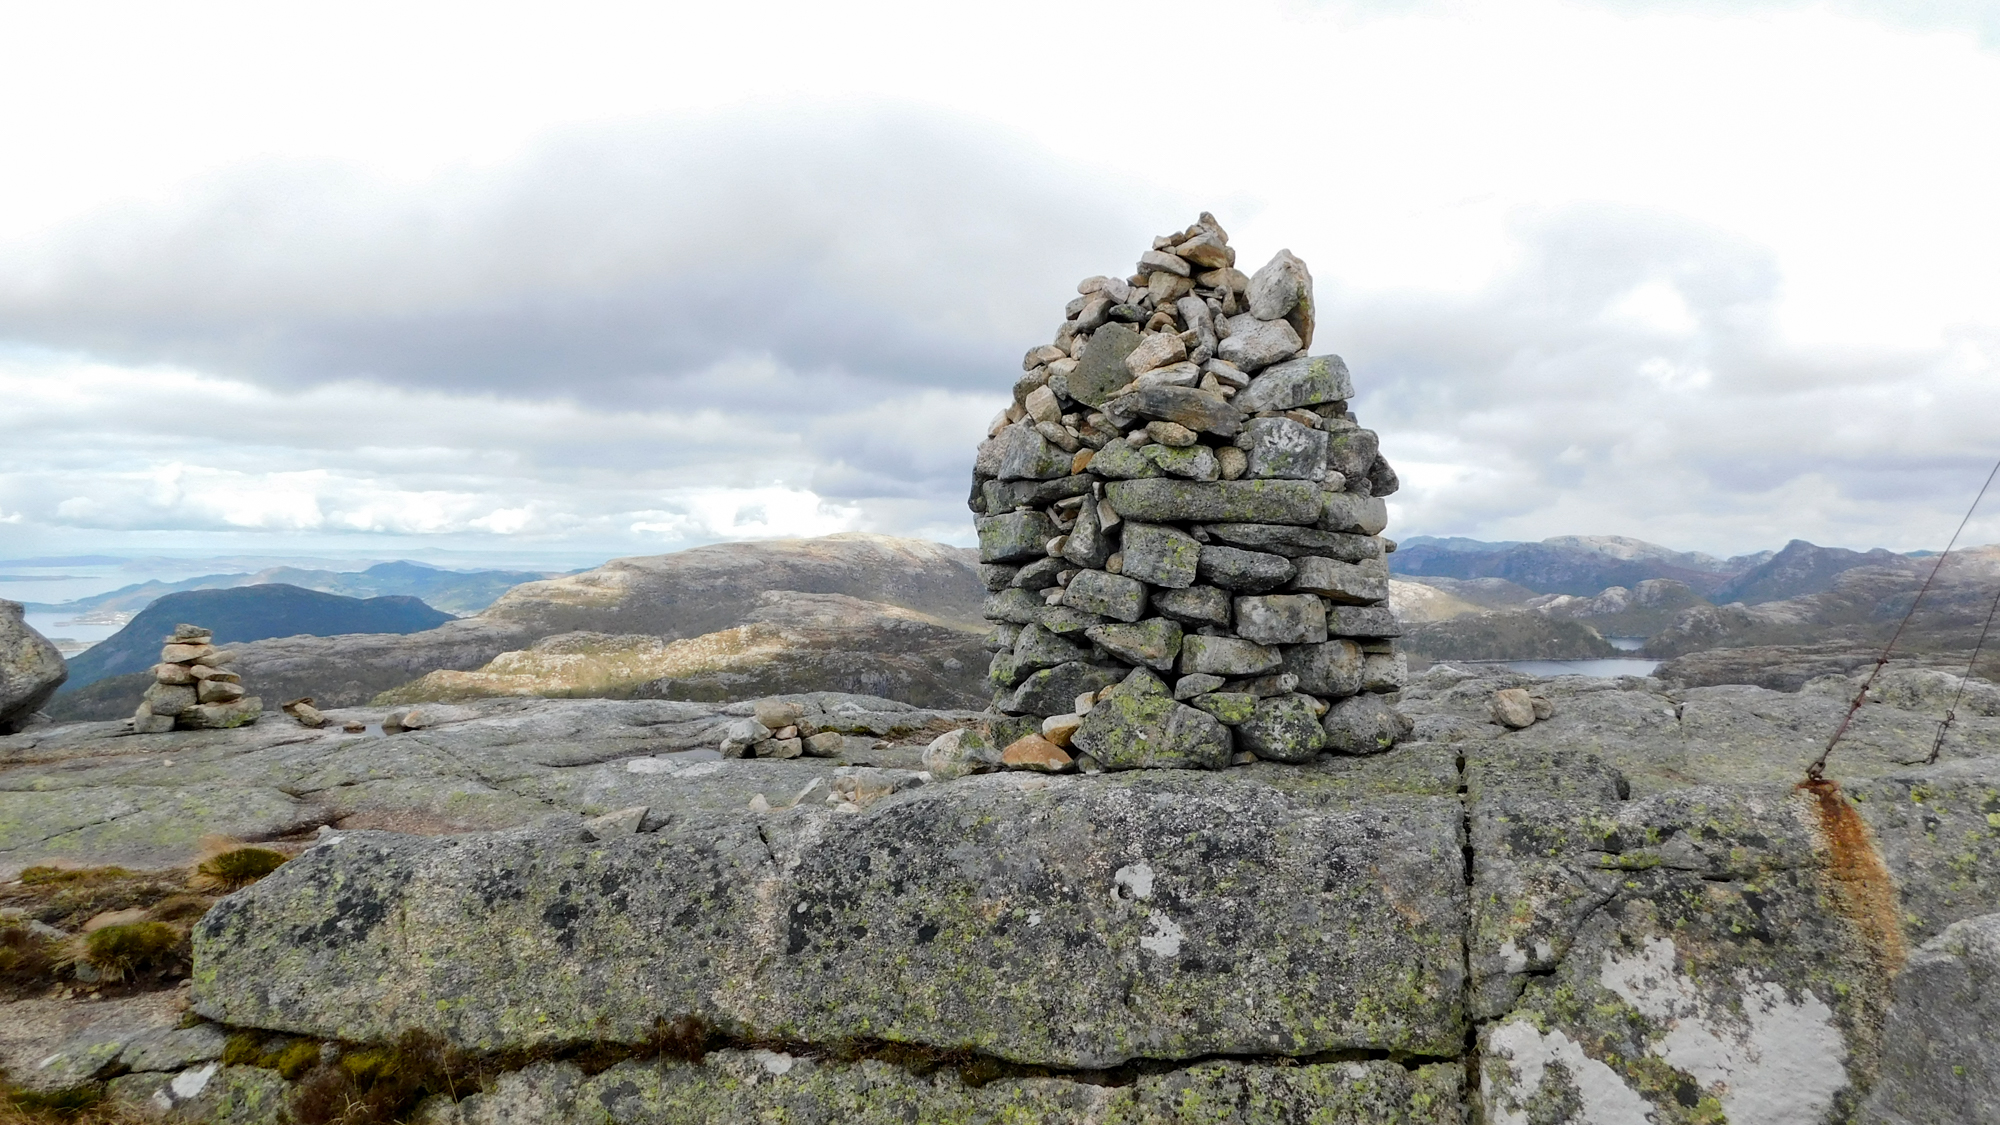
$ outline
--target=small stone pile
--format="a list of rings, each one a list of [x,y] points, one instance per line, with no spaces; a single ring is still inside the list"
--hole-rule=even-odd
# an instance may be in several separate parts
[[[797,703],[766,699],[755,702],[753,717],[738,719],[726,726],[719,750],[725,758],[757,757],[791,759],[807,755],[819,757],[838,756],[845,746],[845,740],[839,732],[820,731],[806,721],[804,708]]]
[[[1187,230],[1156,238],[1131,277],[1083,280],[1052,343],[1027,352],[1011,406],[994,420],[975,460],[973,495],[992,632],[994,709],[1041,724],[1007,742],[1006,765],[1060,770],[1074,754],[1083,769],[1218,767],[1260,758],[1301,763],[1324,751],[1359,755],[1385,750],[1411,729],[1392,705],[1407,666],[1392,644],[1401,629],[1388,604],[1384,500],[1399,485],[1377,442],[1348,409],[1353,383],[1339,356],[1307,354],[1315,332],[1312,280],[1304,262],[1283,249],[1252,276],[1239,271],[1224,229],[1207,212]]]
[[[156,681],[147,691],[133,718],[136,733],[160,733],[175,729],[224,729],[255,722],[262,710],[261,699],[246,694],[239,675],[223,669],[235,659],[234,653],[214,647],[210,629],[180,623],[166,640],[159,663],[152,670]]]

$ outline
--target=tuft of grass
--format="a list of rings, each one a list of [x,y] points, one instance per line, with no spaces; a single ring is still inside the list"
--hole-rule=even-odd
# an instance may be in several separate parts
[[[31,1092],[0,1082],[0,1125],[135,1125],[147,1119],[124,1107],[104,1100],[102,1087],[92,1086],[49,1094]]]
[[[73,964],[87,965],[108,982],[122,982],[143,970],[164,974],[186,960],[186,935],[175,926],[153,921],[135,921],[102,928],[81,936],[70,956]]]
[[[61,959],[61,941],[33,933],[26,925],[14,922],[0,923],[0,995],[24,995],[47,987],[53,980]]]
[[[76,932],[88,920],[102,913],[133,908],[146,908],[186,891],[186,874],[181,872],[133,872],[114,867],[82,869],[48,868],[29,868],[20,883],[0,885],[0,907],[16,908],[26,915],[65,931]]]
[[[247,887],[274,871],[290,858],[272,849],[245,846],[231,849],[212,856],[198,865],[192,885],[199,889],[228,893]]]
[[[54,866],[42,865],[24,868],[18,877],[25,886],[42,886],[86,882],[98,882],[132,877],[133,873],[125,869],[113,866],[89,868],[66,868]]]
[[[404,1034],[393,1046],[356,1049],[343,1054],[336,1062],[320,1064],[303,1077],[292,1100],[291,1111],[296,1125],[389,1125],[405,1118],[423,1099],[439,1092],[455,1098],[472,1087],[467,1060],[440,1039],[422,1032],[412,1031]]]

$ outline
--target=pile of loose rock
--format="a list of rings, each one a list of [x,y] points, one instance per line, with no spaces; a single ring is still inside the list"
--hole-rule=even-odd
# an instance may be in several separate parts
[[[166,641],[159,663],[153,669],[155,680],[134,715],[133,724],[136,733],[159,733],[174,729],[218,729],[235,727],[256,721],[262,710],[261,699],[246,694],[238,674],[224,670],[234,659],[234,653],[214,647],[211,630],[181,623]]]
[[[1074,754],[1083,768],[1217,767],[1258,758],[1301,763],[1324,751],[1359,755],[1387,749],[1410,728],[1391,703],[1406,674],[1392,641],[1401,631],[1387,603],[1386,497],[1398,478],[1348,408],[1353,383],[1339,356],[1306,354],[1314,333],[1313,283],[1304,263],[1285,250],[1251,276],[1239,271],[1223,228],[1206,212],[1193,227],[1155,240],[1131,277],[1085,279],[1052,343],[1029,351],[1010,407],[995,419],[976,457],[972,497],[994,630],[990,673],[997,711],[1041,721],[1040,730],[1010,743],[1006,764],[1063,769]]]
[[[805,709],[797,703],[774,700],[758,700],[752,717],[739,719],[726,726],[720,750],[725,758],[755,757],[791,759],[805,755],[828,757],[839,755],[845,746],[845,738],[838,732],[816,730],[805,719]]]

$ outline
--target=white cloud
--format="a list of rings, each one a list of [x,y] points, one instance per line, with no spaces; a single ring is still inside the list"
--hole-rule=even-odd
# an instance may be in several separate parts
[[[0,425],[0,501],[9,540],[135,536],[464,538],[652,550],[702,538],[851,527],[968,539],[963,485],[975,439],[1081,275],[1126,269],[1148,234],[1214,209],[1251,266],[1286,245],[1313,263],[1323,318],[1318,347],[1344,354],[1409,488],[1393,502],[1397,532],[1529,537],[1619,532],[1727,554],[1805,537],[1851,545],[1934,546],[1989,461],[2000,339],[2000,214],[1988,202],[2000,105],[1999,25],[1978,5],[1928,6],[1922,16],[1878,2],[1436,3],[1162,5],[1137,22],[1123,9],[1028,3],[997,9],[713,5],[697,10],[604,6],[527,16],[433,6],[35,9],[0,44],[0,99],[49,108],[0,120],[0,145],[34,174],[0,182]],[[1179,85],[1141,92],[1116,65],[1096,84],[1076,78],[1097,43],[1118,42],[1126,58],[1180,58],[1197,27],[1219,62]]]

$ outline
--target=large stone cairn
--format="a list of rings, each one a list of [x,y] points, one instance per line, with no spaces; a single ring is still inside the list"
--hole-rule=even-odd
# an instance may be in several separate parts
[[[136,733],[160,733],[174,729],[218,729],[236,727],[255,721],[262,711],[261,698],[247,695],[238,674],[223,669],[234,660],[234,653],[214,647],[210,629],[181,623],[165,641],[160,662],[152,668],[156,683],[149,687],[132,720]]]
[[[1188,230],[1156,239],[1132,277],[1083,280],[1052,343],[1028,351],[1011,406],[995,419],[976,456],[973,495],[992,636],[994,709],[1041,724],[1020,742],[1062,747],[1085,769],[1218,767],[1260,759],[1304,763],[1320,753],[1367,754],[1387,749],[1410,728],[1393,706],[1407,667],[1391,641],[1401,630],[1388,606],[1384,498],[1398,488],[1397,477],[1348,408],[1353,383],[1339,356],[1307,354],[1315,331],[1312,280],[1304,263],[1284,249],[1250,277],[1238,270],[1224,230],[1206,213]]]

